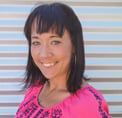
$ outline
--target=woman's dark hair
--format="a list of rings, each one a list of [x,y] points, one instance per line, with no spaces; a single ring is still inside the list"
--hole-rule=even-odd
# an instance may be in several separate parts
[[[72,44],[74,49],[74,53],[71,60],[71,71],[67,81],[67,88],[69,92],[74,93],[79,89],[81,88],[82,83],[82,79],[84,79],[85,62],[84,49],[83,36],[82,31],[82,27],[80,23],[80,22],[72,9],[68,6],[64,4],[60,3],[54,3],[50,4],[46,4],[38,6],[31,12],[27,19],[26,24],[25,22],[24,32],[29,44],[29,50],[27,66],[26,70],[25,85],[26,87],[31,85],[35,85],[38,82],[40,85],[45,83],[47,80],[43,75],[36,65],[35,65],[31,55],[31,33],[33,24],[36,24],[36,32],[40,34],[44,32],[48,32],[50,30],[54,32],[60,36],[61,37],[62,37],[65,29],[69,32],[71,39]]]

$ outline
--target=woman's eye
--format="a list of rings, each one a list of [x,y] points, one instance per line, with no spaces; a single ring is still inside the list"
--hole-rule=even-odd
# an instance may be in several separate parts
[[[33,44],[32,45],[36,46],[39,45],[40,45],[40,43],[36,41],[31,43]]]
[[[56,45],[62,42],[58,41],[52,41],[51,43],[52,45]]]

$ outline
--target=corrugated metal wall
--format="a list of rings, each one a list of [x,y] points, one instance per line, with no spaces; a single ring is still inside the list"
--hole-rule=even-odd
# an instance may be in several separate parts
[[[110,0],[102,0],[98,2],[87,0],[87,2],[84,0],[71,0],[64,3],[69,4],[74,9],[81,21],[83,27],[85,44],[86,60],[86,70],[85,74],[91,79],[90,83],[103,94],[108,103],[111,115],[115,118],[122,118],[122,0],[114,0],[110,2]],[[31,0],[15,1],[17,0],[4,1],[0,0],[0,118],[13,118],[15,114],[19,104],[22,100],[25,92],[19,92],[22,86],[21,82],[24,76],[27,57],[28,48],[27,43],[23,34],[23,28],[25,21],[29,13],[33,7],[40,0]]]

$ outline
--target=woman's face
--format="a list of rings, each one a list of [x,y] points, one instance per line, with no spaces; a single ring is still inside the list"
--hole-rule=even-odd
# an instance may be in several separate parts
[[[33,28],[31,35],[31,54],[33,59],[35,63],[42,73],[47,79],[58,79],[63,78],[61,79],[65,79],[69,71],[70,73],[70,62],[72,57],[73,49],[71,41],[70,36],[67,30],[66,29],[62,37],[60,37],[56,34],[51,32],[46,32],[41,34],[37,34],[35,30]]]

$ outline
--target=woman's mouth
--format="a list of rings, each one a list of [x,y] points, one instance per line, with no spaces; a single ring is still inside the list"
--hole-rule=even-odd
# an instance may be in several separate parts
[[[57,62],[53,63],[43,63],[41,64],[45,67],[50,67],[54,66]]]

